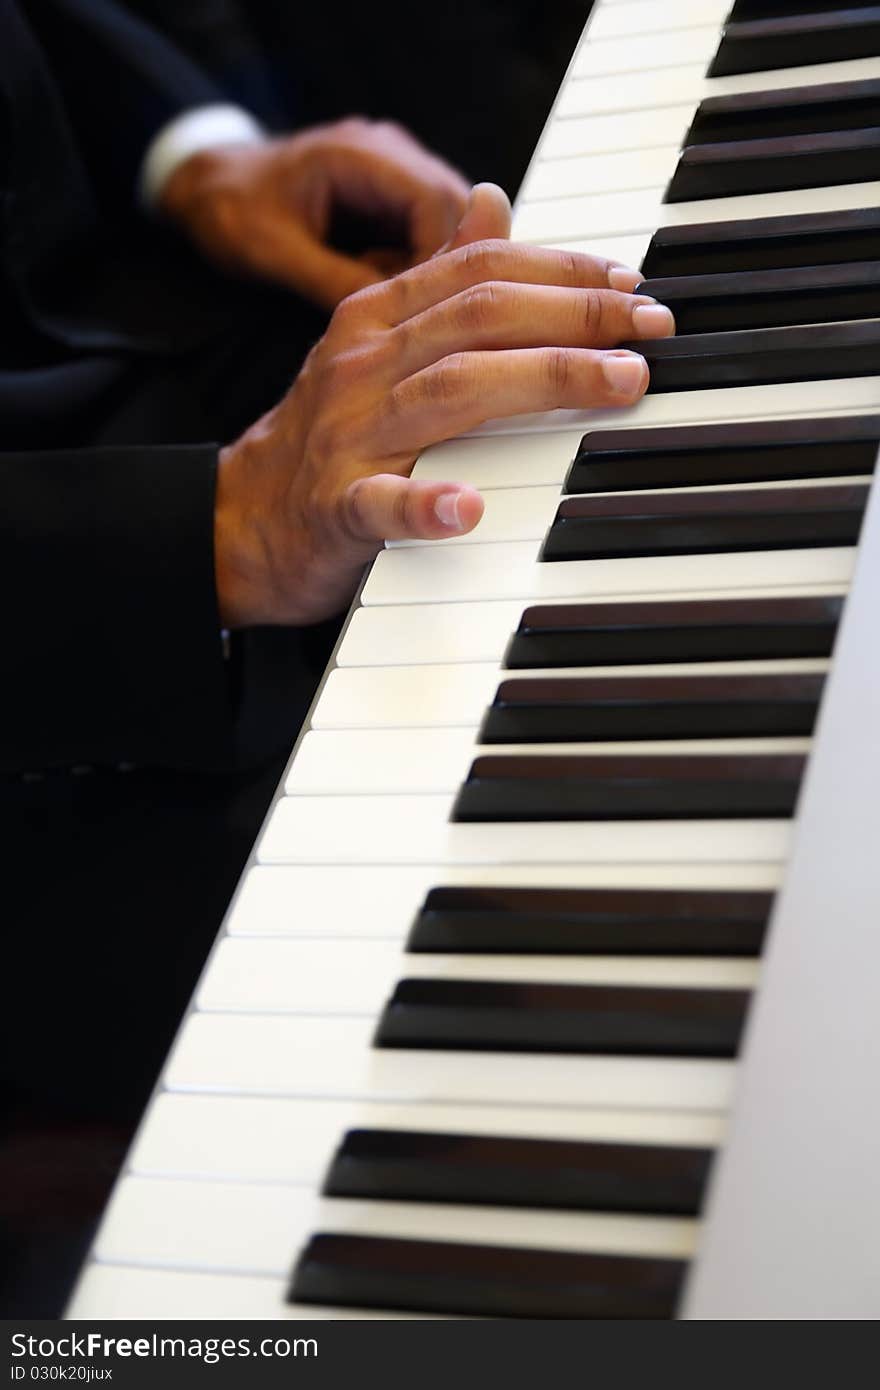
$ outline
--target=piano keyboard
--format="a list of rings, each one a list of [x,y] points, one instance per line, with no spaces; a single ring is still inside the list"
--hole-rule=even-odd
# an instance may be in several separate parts
[[[779,1076],[766,1020],[790,973],[830,934],[853,947],[866,896],[850,874],[851,915],[811,930],[807,872],[823,855],[817,783],[828,782],[828,742],[860,691],[880,689],[859,661],[868,639],[867,559],[880,557],[880,516],[867,505],[880,442],[880,7],[853,3],[831,16],[824,0],[635,0],[602,0],[595,6],[519,195],[513,235],[539,244],[587,250],[642,267],[647,290],[676,308],[679,336],[642,346],[652,365],[652,393],[629,411],[562,412],[497,422],[426,452],[414,475],[466,481],[485,492],[486,515],[474,534],[436,544],[390,544],[372,566],[128,1159],[67,1314],[72,1318],[303,1318],[445,1316],[719,1316],[739,1305],[719,1270],[726,1258],[744,1227],[754,1248],[740,1175],[755,1159],[737,1117],[751,1118],[762,1074]],[[876,1305],[877,1277],[851,1281],[843,1314]],[[701,1217],[713,1156],[721,1152],[717,1192]],[[740,1044],[752,993],[759,1021]],[[765,1258],[784,1300],[786,1269]],[[766,981],[760,951],[774,915]],[[860,836],[839,840],[840,863]]]

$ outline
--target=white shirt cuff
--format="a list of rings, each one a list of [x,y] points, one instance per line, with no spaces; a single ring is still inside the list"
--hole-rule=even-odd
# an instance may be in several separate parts
[[[148,207],[155,208],[162,189],[173,172],[191,156],[205,149],[221,144],[242,143],[246,144],[257,143],[265,139],[265,133],[257,121],[245,109],[229,104],[214,104],[191,109],[173,119],[160,130],[148,147],[140,167],[138,185],[140,200]]]

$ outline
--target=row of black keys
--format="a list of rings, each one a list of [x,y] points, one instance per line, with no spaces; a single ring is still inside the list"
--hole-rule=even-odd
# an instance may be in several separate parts
[[[324,1192],[332,1197],[691,1216],[699,1211],[712,1158],[706,1147],[355,1129],[344,1136],[325,1176]],[[598,1317],[670,1317],[675,1312],[685,1265],[673,1259],[514,1249],[426,1240],[319,1234],[312,1238],[297,1263],[288,1295],[292,1301],[476,1315]],[[436,980],[402,981],[382,1016],[376,1042],[380,1046],[477,1048],[733,1056],[738,1044],[748,997],[742,992],[497,985]],[[451,888],[431,890],[409,936],[408,951],[588,952],[618,950],[753,954],[759,951],[772,903],[771,894],[648,890],[568,890],[501,888]]]
[[[744,424],[595,432],[584,436],[563,487],[566,495],[544,542],[541,557],[545,561],[710,553],[856,545],[869,491],[867,483],[832,484],[826,479],[874,473],[880,442],[880,416],[866,416]],[[697,486],[819,480],[821,486],[697,492]],[[646,496],[647,489],[690,489]]]
[[[709,98],[701,102],[683,143],[680,161],[663,197],[667,203],[776,192],[876,180],[880,166],[880,81],[866,80]]]

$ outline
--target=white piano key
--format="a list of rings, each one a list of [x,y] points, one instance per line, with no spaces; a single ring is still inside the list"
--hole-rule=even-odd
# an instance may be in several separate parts
[[[411,664],[450,661],[460,662],[501,661],[508,641],[522,614],[522,604],[517,600],[470,605],[465,616],[459,605],[445,604],[377,609],[358,608],[348,625],[336,657],[337,665],[343,667],[382,664]]]
[[[231,937],[315,937],[403,939],[430,889],[439,886],[491,886],[560,888],[621,887],[623,878],[618,867],[585,863],[533,865],[506,862],[502,859],[490,865],[428,864],[396,867],[392,875],[384,865],[262,865],[249,869],[226,922]],[[626,864],[625,885],[631,888],[702,889],[772,891],[779,885],[780,865],[761,863],[726,863],[722,860],[716,863]]]
[[[654,428],[663,426],[819,416],[838,416],[880,409],[880,376],[872,376],[731,388],[719,388],[648,395],[631,408],[562,410],[491,420],[464,437],[474,441],[500,440],[484,454],[476,443],[460,451],[467,470],[456,464],[459,440],[443,442],[423,452],[415,466],[414,477],[468,481],[481,490],[562,482],[583,432],[608,429]],[[543,446],[525,443],[536,435],[544,439]],[[564,444],[554,438],[558,433],[566,436]]]
[[[594,32],[580,48],[573,63],[569,78],[599,80],[618,74],[645,73],[664,68],[679,68],[685,64],[699,64],[704,72],[717,50],[720,36],[719,25],[703,23],[679,29],[671,26],[666,30],[644,34],[634,27],[623,36],[598,39]]]
[[[534,956],[406,954],[399,943],[382,941],[322,940],[249,940],[226,938],[218,945],[197,993],[197,1007],[206,1012],[283,1013],[377,1017],[399,979],[412,978],[554,984],[614,985],[640,987],[752,989],[757,980],[757,961],[713,957]]]
[[[701,100],[709,97],[875,79],[880,73],[880,58],[866,58],[706,79],[705,64],[693,62],[644,72],[582,78],[572,76],[563,86],[553,113],[554,121],[570,117],[637,110],[650,110],[690,103],[694,111]]]
[[[354,1320],[430,1318],[429,1314],[411,1314],[314,1305],[290,1304],[285,1301],[288,1279],[279,1279],[140,1268],[132,1265],[89,1265],[81,1277],[65,1316],[66,1320],[87,1322],[188,1320],[197,1321]]]
[[[711,20],[716,21],[716,35],[720,38],[721,26],[731,8],[731,0],[664,0],[664,4],[657,4],[657,0],[631,0],[627,3],[616,4],[603,0],[594,9],[587,26],[586,39],[588,44],[611,38],[622,38],[674,29],[705,25]]]
[[[695,113],[694,105],[689,102],[679,105],[603,115],[592,115],[551,120],[543,136],[532,165],[572,156],[599,156],[629,151],[641,151],[659,147],[680,147]]]
[[[853,573],[854,548],[834,548],[805,551],[773,551],[704,556],[647,557],[624,560],[538,562],[535,542],[449,548],[433,547],[387,550],[377,556],[361,598],[366,605],[427,603],[438,597],[447,602],[519,598],[530,603],[559,598],[607,598],[651,590],[658,594],[701,592],[718,596],[725,591],[779,585],[834,585],[847,583]]]
[[[515,240],[537,243],[560,243],[595,237],[609,238],[654,230],[659,227],[862,209],[880,202],[880,181],[842,184],[829,187],[754,194],[687,202],[663,203],[664,185],[628,191],[590,194],[531,201],[518,204],[514,217],[512,234]]]
[[[522,757],[533,755],[622,754],[626,753],[676,755],[808,754],[811,740],[793,737],[666,740],[590,743],[483,745],[478,743],[478,728],[450,728],[442,725],[446,713],[440,706],[437,724],[429,727],[311,730],[303,740],[284,787],[288,795],[313,795],[410,794],[455,792],[463,781],[474,758],[482,754]]]
[[[257,858],[260,863],[387,864],[443,863],[486,864],[518,860],[525,864],[603,863],[782,862],[787,854],[791,826],[780,820],[693,821],[454,823],[449,820],[453,798],[449,795],[389,796],[287,796],[276,804],[258,842]]]
[[[473,731],[502,681],[519,681],[545,677],[560,679],[647,675],[653,679],[665,676],[825,673],[830,663],[822,658],[786,658],[755,661],[674,663],[620,667],[600,667],[505,670],[491,663],[430,667],[384,666],[336,669],[329,675],[312,717],[312,730],[436,728],[458,726]]]
[[[373,1049],[373,1021],[359,1018],[270,1015],[191,1014],[185,1023],[165,1070],[165,1084],[170,1091],[265,1096],[291,1096],[398,1102],[508,1106],[536,1096],[547,1107],[724,1112],[730,1102],[736,1067],[731,1061],[555,1054],[438,1052],[420,1049]]]
[[[387,548],[411,548],[429,546],[452,546],[527,540],[543,541],[555,518],[558,505],[562,499],[558,487],[548,488],[525,487],[490,489],[485,499],[485,513],[476,529],[466,535],[438,540],[417,539],[386,542]],[[640,500],[663,495],[684,498],[693,493],[714,492],[730,493],[792,489],[814,490],[854,483],[870,483],[872,475],[863,474],[827,478],[789,479],[668,488],[640,489],[636,495]],[[608,488],[603,495],[625,495]]]
[[[521,600],[470,603],[466,605],[437,603],[358,608],[351,619],[336,658],[338,667],[462,663],[493,661],[500,664],[510,637],[517,628],[525,606]],[[844,586],[802,586],[796,592],[839,595],[845,592]],[[794,591],[783,586],[771,587],[759,591],[765,597],[784,597]],[[658,594],[649,592],[631,596],[641,602],[660,601]],[[755,590],[729,592],[731,597],[756,597]],[[561,605],[574,604],[576,599],[560,600]]]
[[[308,1188],[126,1178],[116,1187],[97,1240],[96,1257],[102,1262],[131,1262],[168,1267],[288,1276],[302,1246],[316,1231],[562,1250],[653,1255],[687,1259],[695,1244],[696,1222],[683,1218],[547,1211],[440,1204],[316,1198]]]
[[[679,160],[678,143],[660,147],[609,153],[580,155],[575,157],[538,160],[533,164],[520,190],[517,207],[532,201],[589,194],[597,195],[620,191],[665,187],[675,171]]]
[[[453,544],[487,543],[502,540],[523,540],[543,537],[553,520],[559,500],[559,486],[546,487],[502,488],[493,489],[486,498],[484,514],[476,528],[465,536],[450,538]],[[424,544],[424,541],[394,541],[385,543],[390,547]]]
[[[321,1184],[331,1158],[347,1130],[361,1128],[567,1141],[714,1146],[720,1141],[725,1128],[721,1115],[649,1111],[595,1111],[533,1106],[462,1106],[385,1104],[380,1102],[226,1097],[163,1093],[156,1099],[130,1157],[130,1170],[137,1175],[151,1177]]]

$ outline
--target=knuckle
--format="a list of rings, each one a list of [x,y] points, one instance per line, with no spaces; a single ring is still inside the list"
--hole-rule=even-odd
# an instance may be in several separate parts
[[[460,297],[457,316],[459,325],[463,330],[479,330],[485,328],[497,314],[503,294],[502,286],[496,281],[482,281],[464,291]]]
[[[498,278],[498,271],[502,261],[503,253],[500,249],[508,244],[496,239],[490,239],[471,243],[461,249],[462,267],[469,276],[479,280]]]
[[[473,393],[473,373],[467,362],[467,354],[457,353],[443,359],[421,374],[423,395],[430,404],[448,407],[454,402],[460,404],[470,398]]]
[[[583,292],[581,306],[582,328],[588,341],[599,337],[602,328],[604,313],[604,304],[601,292],[594,289],[588,289]]]
[[[565,348],[557,347],[548,350],[545,360],[548,386],[553,399],[564,399],[572,377],[574,363],[570,350]]]

